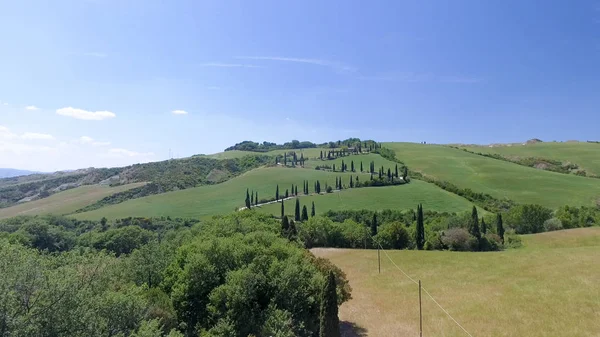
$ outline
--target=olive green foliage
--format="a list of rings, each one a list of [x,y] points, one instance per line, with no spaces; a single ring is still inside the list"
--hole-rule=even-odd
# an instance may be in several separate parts
[[[552,210],[551,210],[540,205],[518,205],[520,206],[513,207],[507,214],[505,218],[505,223],[512,228],[514,228],[517,234],[522,234],[539,233],[544,231],[544,222],[552,217]]]
[[[287,142],[282,145],[279,145],[275,143],[267,142],[259,143],[251,141],[245,141],[238,143],[233,146],[226,148],[225,151],[239,150],[240,151],[265,152],[281,149],[295,149],[314,148],[318,146],[316,144],[308,141],[304,141],[292,140],[291,142]]]
[[[563,228],[568,229],[572,228],[596,226],[600,224],[600,208],[596,207],[584,207],[564,206],[557,209],[555,213],[555,217],[560,220]]]

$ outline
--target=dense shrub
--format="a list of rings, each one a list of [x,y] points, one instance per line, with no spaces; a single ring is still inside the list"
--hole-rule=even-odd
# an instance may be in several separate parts
[[[514,228],[517,234],[522,234],[539,233],[544,231],[544,222],[552,217],[552,210],[551,210],[540,205],[530,204],[519,205],[512,208],[505,217],[507,226]]]
[[[453,251],[468,251],[472,249],[471,239],[475,239],[469,233],[468,231],[462,228],[452,228],[442,232],[441,240],[444,246]]]
[[[544,230],[547,231],[554,231],[558,230],[563,229],[562,223],[560,219],[554,218],[547,220],[544,223]]]
[[[411,237],[405,227],[405,225],[397,221],[395,222],[388,223],[381,225],[378,229],[378,233],[373,239],[380,244],[383,249],[405,249],[409,248],[413,246]]]

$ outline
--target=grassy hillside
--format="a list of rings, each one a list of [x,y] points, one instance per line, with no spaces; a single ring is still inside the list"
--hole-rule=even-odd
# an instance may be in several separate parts
[[[538,157],[556,160],[564,162],[570,162],[577,165],[589,174],[600,175],[600,144],[593,143],[577,142],[560,143],[556,142],[545,142],[523,145],[499,146],[490,147],[488,146],[460,146],[474,152],[496,154],[507,157]]]
[[[244,204],[246,189],[258,192],[260,199],[274,197],[277,184],[279,185],[281,195],[285,194],[285,189],[291,189],[292,184],[301,185],[304,180],[309,180],[309,191],[313,193],[313,185],[316,180],[320,181],[323,191],[326,183],[331,186],[335,186],[335,177],[341,177],[345,184],[348,184],[350,173],[328,172],[310,169],[274,167],[253,170],[242,175],[217,185],[204,186],[127,201],[120,204],[108,206],[93,211],[74,215],[81,219],[98,219],[104,216],[108,218],[119,218],[131,216],[172,216],[200,218],[233,211]],[[337,209],[359,205],[363,208],[383,208],[380,204],[376,204],[370,200],[384,200],[388,208],[395,208],[405,204],[412,209],[419,201],[430,199],[432,208],[439,207],[443,210],[467,210],[470,205],[467,201],[438,189],[433,185],[417,182],[414,186],[410,184],[401,186],[364,188],[350,191],[344,190],[339,196],[335,193],[330,195],[317,197],[326,200],[320,210],[325,211],[329,204],[332,209]],[[350,202],[343,201],[337,205],[335,201],[339,198],[346,200],[347,195]],[[369,174],[363,174],[360,179],[368,179]],[[303,187],[299,186],[299,194]]]
[[[78,209],[93,203],[107,196],[144,185],[146,183],[135,183],[114,187],[95,185],[82,186],[72,189],[54,194],[47,198],[37,200],[5,208],[0,209],[0,218],[6,218],[21,215],[57,214],[61,215],[71,213]]]
[[[565,204],[594,206],[600,197],[600,179],[594,179],[539,170],[503,161],[472,154],[460,150],[438,145],[426,145],[411,143],[385,143],[384,146],[394,150],[399,158],[405,162],[411,170],[416,170],[440,180],[446,180],[462,188],[469,188],[477,192],[487,193],[497,198],[508,198],[521,203],[536,203],[555,208]]]
[[[467,200],[445,191],[432,184],[416,180],[413,180],[410,184],[398,186],[391,186],[367,188],[347,189],[339,192],[322,195],[313,195],[299,198],[301,206],[306,205],[310,213],[312,201],[315,203],[316,213],[320,214],[330,210],[340,210],[363,209],[371,210],[392,209],[402,210],[407,209],[416,209],[417,204],[422,203],[425,209],[430,210],[453,212],[469,211],[473,205]],[[281,203],[265,205],[256,209],[278,216],[281,212]],[[295,208],[295,199],[285,201],[285,213],[293,217]]]
[[[414,279],[421,279],[425,288],[473,336],[507,337],[512,336],[596,336],[600,326],[598,318],[600,291],[597,281],[600,277],[597,261],[600,256],[600,229],[594,228],[538,234],[525,238],[526,248],[492,253],[467,253],[431,251],[387,251],[392,260]],[[418,288],[399,271],[382,252],[381,274],[377,274],[377,253],[371,250],[314,249],[315,254],[329,259],[346,273],[353,291],[353,299],[340,307],[340,320],[357,324],[370,336],[418,336]],[[423,328],[426,336],[465,336],[467,335],[423,293]],[[552,248],[557,241],[564,242],[559,248]],[[564,241],[565,236],[578,238]]]

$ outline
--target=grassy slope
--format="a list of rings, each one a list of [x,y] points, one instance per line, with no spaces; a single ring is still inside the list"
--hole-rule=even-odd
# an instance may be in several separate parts
[[[416,209],[417,203],[423,203],[424,209],[431,210],[457,212],[468,211],[473,206],[470,202],[451,193],[441,190],[437,186],[414,179],[409,185],[370,188],[346,189],[339,192],[321,195],[313,195],[299,198],[301,206],[306,205],[310,213],[312,201],[314,202],[317,215],[329,210],[367,209],[371,210],[392,209]],[[279,216],[281,212],[281,204],[270,204],[258,208],[261,212],[265,212]],[[285,204],[285,211],[287,215],[293,216],[295,208],[295,200],[287,200]]]
[[[577,142],[562,143],[554,142],[549,142],[545,143],[539,143],[524,145],[500,146],[491,147],[487,146],[462,146],[471,151],[485,153],[498,154],[504,156],[539,157],[562,161],[563,162],[570,162],[578,165],[589,173],[600,175],[600,144]]]
[[[420,171],[441,180],[445,180],[464,188],[470,188],[477,192],[488,193],[498,198],[505,197],[523,203],[536,203],[555,208],[565,204],[593,206],[600,195],[600,179],[593,179],[539,170],[477,155],[444,146],[407,143],[386,143],[385,146],[395,150],[399,159],[404,161],[411,169]]]
[[[274,197],[277,183],[279,184],[280,194],[284,194],[286,189],[291,189],[291,184],[302,185],[303,180],[309,180],[309,190],[313,193],[313,184],[318,178],[324,191],[326,182],[331,186],[335,186],[335,177],[342,177],[344,183],[348,184],[350,173],[327,172],[310,169],[275,167],[254,170],[221,184],[206,186],[162,194],[128,201],[120,204],[108,206],[97,210],[75,215],[75,217],[83,219],[98,219],[104,216],[108,218],[119,218],[131,216],[166,216],[193,217],[200,218],[230,212],[239,207],[243,206],[246,189],[258,191],[259,199]],[[337,194],[316,197],[327,201],[323,203],[317,202],[320,211],[325,211],[328,204],[332,208],[348,207],[359,205],[363,208],[387,208],[402,205],[412,208],[419,202],[425,200],[431,200],[432,209],[439,206],[445,210],[467,210],[470,204],[462,199],[438,189],[431,185],[418,182],[413,186],[399,186],[388,188],[365,188],[342,192],[341,199],[345,201],[339,204],[334,201],[339,199]],[[386,200],[386,207],[371,203],[370,200]],[[368,174],[363,174],[360,179],[368,179]],[[394,201],[393,196],[399,196],[398,200]],[[302,187],[299,185],[299,192],[302,193]]]
[[[21,215],[33,215],[53,213],[54,214],[68,214],[88,205],[92,204],[105,197],[113,194],[144,185],[146,183],[134,183],[115,187],[111,187],[96,185],[88,185],[79,187],[54,194],[46,198],[16,205],[11,207],[0,209],[0,218],[6,218]]]
[[[600,278],[600,269],[597,262],[600,257],[600,228],[590,228],[541,234],[525,237],[525,248],[491,253],[465,253],[434,251],[387,251],[393,261],[414,279],[421,279],[424,286],[440,304],[474,336],[532,336],[596,336],[600,328],[599,311],[600,287],[597,282]],[[381,274],[377,274],[377,255],[376,251],[331,249],[316,249],[314,254],[328,258],[346,272],[353,290],[353,299],[340,308],[340,319],[355,323],[365,329],[369,336],[418,336],[418,287],[410,281],[382,253]],[[423,293],[423,315],[424,336],[467,336]],[[563,241],[559,248],[553,248],[558,241]]]

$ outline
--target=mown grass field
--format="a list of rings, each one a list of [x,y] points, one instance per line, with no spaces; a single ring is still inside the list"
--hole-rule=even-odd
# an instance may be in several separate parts
[[[465,199],[440,189],[435,185],[416,180],[414,180],[408,185],[347,189],[333,193],[318,195],[303,196],[299,198],[301,206],[306,205],[310,214],[312,202],[314,202],[317,215],[330,210],[353,210],[366,209],[370,210],[393,209],[415,209],[419,203],[423,204],[424,209],[431,210],[453,212],[469,211],[473,205]],[[281,203],[271,204],[256,208],[262,212],[266,212],[277,216],[281,215]],[[290,216],[294,216],[295,206],[295,199],[284,201],[285,213]]]
[[[416,170],[440,180],[446,180],[462,188],[469,188],[477,192],[487,193],[498,198],[508,198],[520,203],[535,203],[554,208],[567,204],[593,206],[600,197],[600,179],[594,179],[540,170],[477,155],[445,146],[437,145],[426,145],[411,143],[387,143],[383,144],[396,152],[397,158],[405,162],[411,170]]]
[[[540,143],[522,145],[500,146],[488,147],[490,146],[461,146],[461,148],[465,148],[471,151],[484,153],[497,154],[508,157],[514,156],[527,157],[539,157],[577,164],[589,174],[592,173],[596,175],[600,175],[600,144],[583,142],[566,142],[562,143],[556,142],[544,142]]]
[[[550,336],[598,336],[600,332],[600,269],[598,263],[600,256],[600,227],[561,231],[525,236],[523,248],[491,253],[466,253],[442,251],[386,251],[392,260],[414,279],[421,279],[425,288],[473,336],[511,337],[516,336],[543,337]],[[418,304],[418,287],[402,274],[382,252],[381,275],[377,270],[377,252],[373,250],[314,249],[312,253],[329,259],[345,271],[353,289],[353,299],[340,307],[340,320],[353,323],[362,328],[367,336],[418,336],[419,317]],[[468,336],[423,293],[423,336]]]
[[[99,219],[104,216],[111,219],[132,216],[169,216],[203,218],[218,214],[229,213],[244,205],[246,190],[258,192],[259,198],[274,198],[277,184],[281,195],[285,195],[285,189],[291,190],[291,184],[298,185],[299,194],[302,194],[302,184],[304,180],[309,180],[309,192],[314,193],[314,182],[318,179],[324,192],[326,183],[330,186],[335,186],[335,177],[342,177],[344,184],[348,185],[350,175],[356,176],[356,173],[327,172],[313,169],[271,167],[254,170],[220,184],[205,186],[130,200],[120,204],[108,206],[93,211],[73,215],[78,219]],[[417,182],[404,186],[365,188],[344,191],[340,194],[334,193],[327,195],[301,198],[308,200],[314,197],[320,212],[329,209],[349,209],[355,207],[374,209],[389,208],[414,208],[418,202],[423,202],[426,208],[444,210],[468,210],[471,204],[466,200],[446,192],[430,184]],[[369,179],[369,174],[362,174],[359,179]]]
[[[6,208],[0,209],[0,218],[7,218],[22,215],[58,214],[59,215],[68,214],[93,203],[107,196],[133,188],[144,185],[146,183],[135,183],[114,187],[95,185],[82,186],[54,194],[46,198],[20,204]]]

